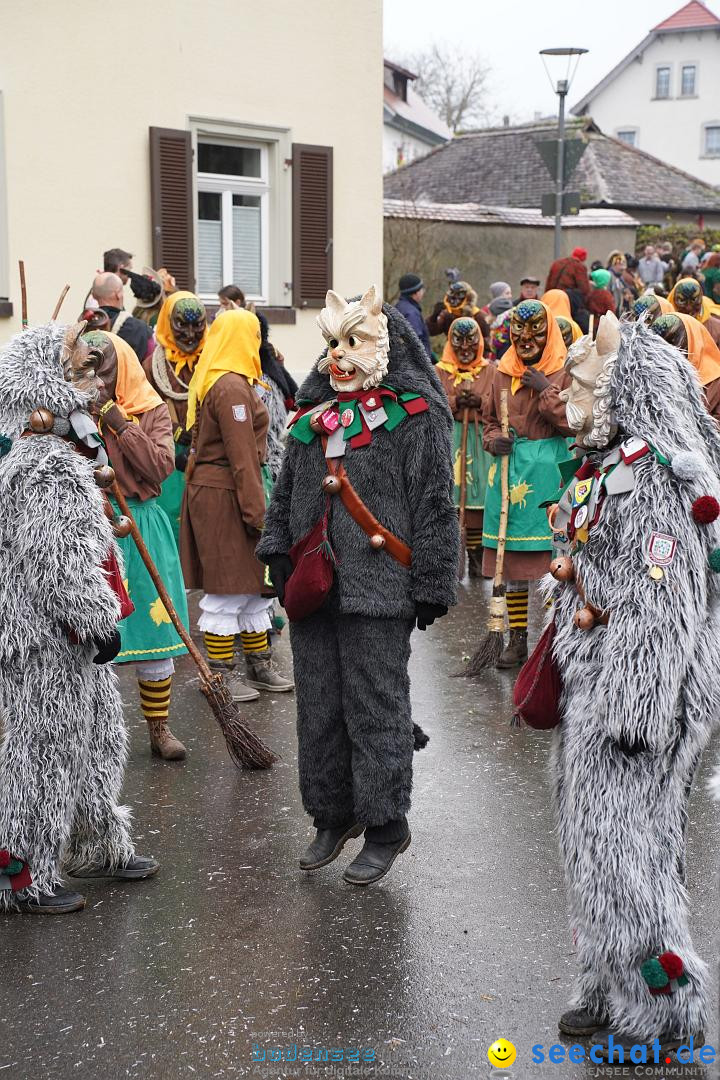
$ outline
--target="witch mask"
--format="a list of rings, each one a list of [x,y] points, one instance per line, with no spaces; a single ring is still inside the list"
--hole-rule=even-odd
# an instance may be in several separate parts
[[[387,319],[382,310],[382,300],[375,286],[371,286],[360,300],[348,302],[332,290],[327,293],[325,306],[318,317],[317,322],[328,346],[328,353],[318,361],[318,370],[329,375],[331,385],[336,392],[356,392],[377,386],[387,374],[389,362],[389,341]]]

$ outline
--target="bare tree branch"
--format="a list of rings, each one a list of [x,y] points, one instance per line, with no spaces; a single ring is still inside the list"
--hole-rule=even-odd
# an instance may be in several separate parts
[[[409,56],[401,63],[419,76],[412,86],[423,99],[446,123],[454,133],[467,128],[489,122],[493,109],[488,88],[490,67],[482,57],[461,52],[446,45],[434,44],[430,47]]]

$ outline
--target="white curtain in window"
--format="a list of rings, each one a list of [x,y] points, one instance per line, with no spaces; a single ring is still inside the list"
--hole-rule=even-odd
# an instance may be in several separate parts
[[[259,206],[241,206],[233,205],[232,212],[233,242],[233,282],[241,288],[248,295],[262,295],[261,236],[261,210]]]
[[[215,293],[226,284],[223,280],[222,241],[222,225],[221,221],[203,220],[198,220],[198,289],[201,294]]]

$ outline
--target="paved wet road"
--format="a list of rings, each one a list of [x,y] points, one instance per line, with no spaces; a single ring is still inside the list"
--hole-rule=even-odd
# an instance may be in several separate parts
[[[190,748],[186,764],[163,764],[150,758],[130,670],[121,676],[133,742],[124,797],[134,807],[138,849],[162,860],[160,875],[145,884],[87,884],[88,906],[82,914],[50,919],[15,916],[0,919],[2,942],[0,1076],[94,1080],[191,1077],[392,1076],[416,1080],[463,1080],[468,1076],[581,1078],[598,1075],[596,1066],[530,1064],[530,1045],[556,1042],[556,1019],[567,998],[574,971],[573,947],[565,916],[562,878],[552,836],[546,770],[548,735],[508,727],[511,675],[496,672],[479,682],[448,678],[482,632],[482,609],[489,585],[466,586],[461,606],[425,634],[415,633],[412,671],[415,714],[433,739],[416,760],[412,845],[382,884],[364,891],[344,885],[341,874],[358,841],[335,864],[313,875],[302,875],[295,864],[311,833],[296,790],[293,696],[279,695],[248,706],[248,718],[283,759],[269,774],[239,774],[231,764],[186,659],[182,663],[175,694],[173,727]],[[718,918],[714,869],[718,860],[718,813],[703,792],[718,745],[704,763],[691,806],[689,871],[694,930],[701,953],[714,963]],[[273,1063],[269,1050],[293,1046],[374,1052],[376,1066]],[[510,1070],[492,1069],[486,1047],[501,1035],[516,1044],[519,1058]],[[267,1051],[264,1064],[252,1064],[253,1043]],[[287,665],[290,650],[284,637],[278,650]],[[683,1075],[705,1076],[699,1068]]]

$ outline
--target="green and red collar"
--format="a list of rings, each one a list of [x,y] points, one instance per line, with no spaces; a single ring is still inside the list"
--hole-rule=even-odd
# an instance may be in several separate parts
[[[339,427],[343,427],[343,441],[349,441],[352,448],[356,449],[369,445],[372,440],[373,431],[380,427],[391,432],[409,416],[428,411],[427,401],[418,393],[408,392],[399,394],[388,384],[382,384],[369,390],[349,393],[339,392],[335,398],[322,404],[299,402],[299,409],[290,424],[290,435],[308,445],[319,436],[331,436]],[[383,411],[386,419],[381,419]]]

